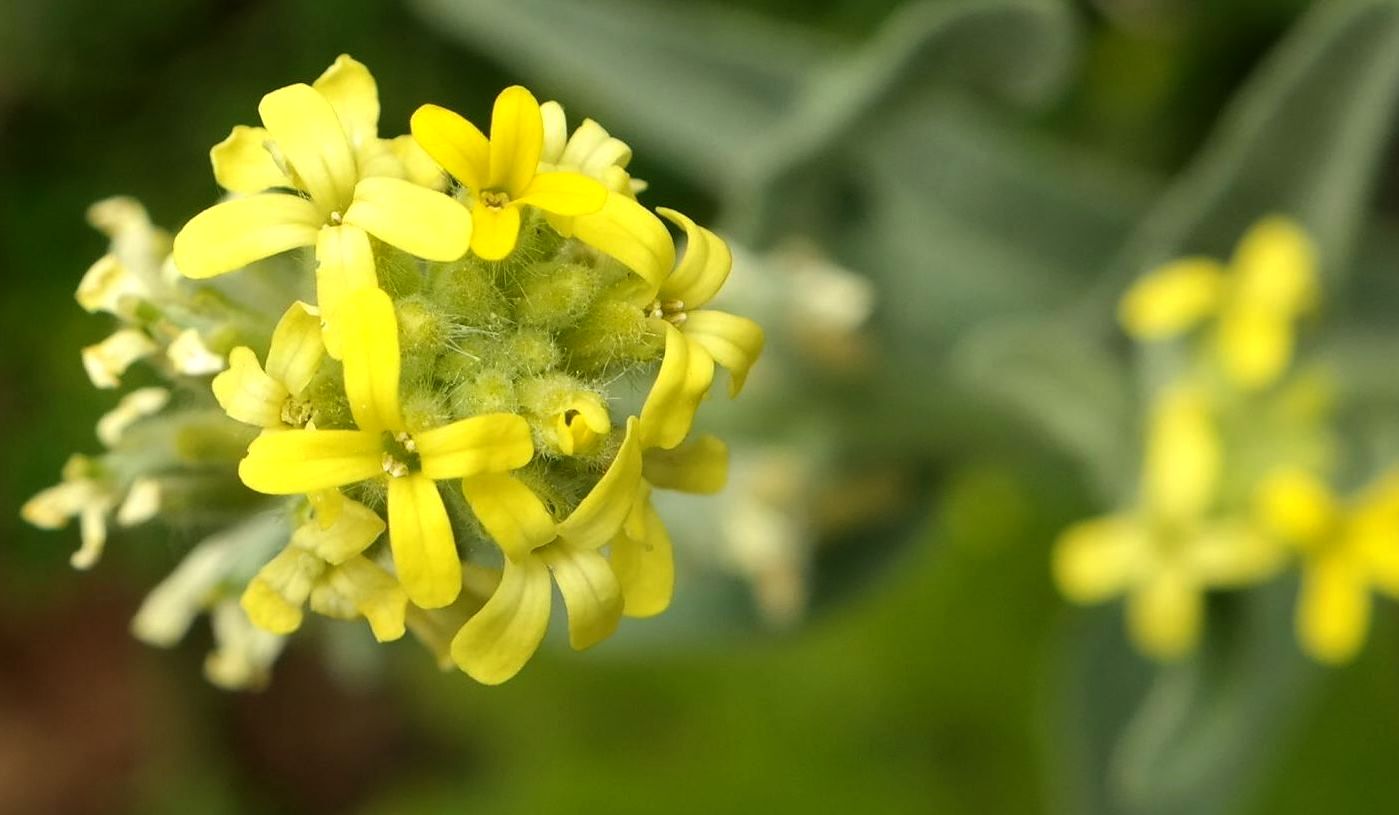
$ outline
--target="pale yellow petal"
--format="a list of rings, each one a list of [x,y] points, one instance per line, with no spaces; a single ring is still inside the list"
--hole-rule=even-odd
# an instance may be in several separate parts
[[[261,629],[276,634],[288,634],[300,627],[303,619],[302,609],[310,594],[314,583],[325,570],[326,564],[314,555],[296,547],[287,547],[264,566],[249,584],[242,596],[241,603],[250,620]]]
[[[412,136],[405,135],[389,140],[389,151],[397,158],[408,180],[425,188],[440,191],[446,190],[447,177],[443,170]]]
[[[1245,521],[1226,521],[1207,525],[1200,530],[1182,553],[1185,564],[1203,586],[1214,588],[1238,588],[1256,584],[1276,575],[1286,562],[1287,550],[1281,543]]]
[[[687,236],[686,249],[677,266],[661,286],[660,294],[661,300],[682,302],[686,309],[696,309],[711,301],[727,280],[732,267],[732,254],[725,242],[711,231],[700,226],[687,216],[674,210],[659,207],[656,212],[683,229]]]
[[[558,586],[567,610],[570,644],[575,650],[582,650],[593,646],[611,636],[619,625],[624,603],[620,585],[607,560],[593,550],[576,548],[561,542],[539,549],[539,556],[548,565]]]
[[[404,429],[399,399],[400,360],[397,322],[392,299],[379,288],[361,288],[347,296],[338,313],[338,319],[342,321],[342,337],[345,391],[358,429],[366,431],[400,431]]]
[[[1221,467],[1220,443],[1209,406],[1202,395],[1190,389],[1176,389],[1163,394],[1155,405],[1148,434],[1143,480],[1145,500],[1150,512],[1164,519],[1186,521],[1197,518],[1206,511],[1215,496]]]
[[[533,443],[528,423],[520,416],[504,413],[480,415],[414,434],[423,472],[429,478],[440,480],[467,477],[482,473],[499,473],[523,467],[533,457]]]
[[[313,589],[310,599],[311,608],[322,615],[345,619],[354,615],[363,616],[370,624],[375,639],[380,642],[390,642],[401,638],[406,630],[407,594],[391,574],[365,557],[356,556],[329,570],[321,582]]]
[[[191,279],[205,279],[233,271],[288,250],[315,244],[323,219],[313,203],[296,195],[279,193],[264,193],[230,200],[205,210],[190,220],[174,239],[174,261],[181,274]]]
[[[1356,563],[1338,553],[1324,553],[1314,558],[1304,567],[1296,620],[1299,640],[1305,652],[1318,661],[1329,664],[1342,664],[1352,660],[1367,638],[1371,608],[1369,590],[1363,574]]]
[[[735,398],[741,391],[751,369],[761,354],[765,344],[765,336],[761,326],[749,319],[718,311],[702,310],[687,313],[685,322],[681,326],[682,332],[705,349],[715,362],[730,372],[729,395]]]
[[[287,430],[266,432],[253,441],[239,467],[239,475],[245,485],[258,492],[277,495],[295,495],[347,485],[382,475],[382,444],[378,433],[349,430]]]
[[[529,557],[519,562],[506,560],[501,582],[488,602],[462,627],[453,640],[451,650],[453,660],[465,673],[483,684],[496,685],[508,680],[517,674],[535,653],[546,632],[550,613],[552,590],[549,570],[538,557]]]
[[[1210,258],[1192,257],[1170,262],[1143,276],[1127,291],[1119,305],[1118,318],[1124,330],[1132,337],[1145,340],[1156,340],[1175,336],[1191,328],[1218,310],[1224,293],[1225,273],[1222,264]]]
[[[607,189],[597,181],[580,174],[571,172],[546,172],[534,175],[526,187],[515,200],[519,203],[564,216],[581,216],[598,212],[603,206],[608,195]]]
[[[252,194],[279,187],[291,187],[291,182],[278,164],[269,148],[271,136],[262,128],[244,126],[240,125],[233,128],[229,136],[211,149],[210,156],[216,181],[223,188],[231,192],[243,194]]]
[[[376,82],[365,65],[343,53],[311,86],[328,101],[337,114],[343,129],[353,145],[357,147],[368,143],[376,138],[380,108]]]
[[[610,560],[624,597],[624,615],[631,617],[650,617],[660,614],[668,608],[673,595],[675,578],[673,548],[669,535],[659,515],[648,500],[639,503],[634,513],[640,520],[639,524],[642,535],[634,538],[627,534],[619,534],[610,544]]]
[[[493,261],[501,260],[511,254],[516,246],[521,223],[520,209],[516,206],[492,207],[479,202],[471,209],[472,228],[470,242],[471,251],[484,260]]]
[[[1168,661],[1179,659],[1193,651],[1199,639],[1203,620],[1204,600],[1199,587],[1179,568],[1161,563],[1146,583],[1133,591],[1128,597],[1127,616],[1129,631],[1136,646],[1153,659]]]
[[[1255,511],[1261,523],[1270,534],[1301,548],[1311,548],[1333,533],[1340,518],[1336,501],[1328,486],[1316,475],[1303,469],[1289,468],[1271,473],[1259,487],[1254,499]]]
[[[675,258],[674,245],[669,233],[659,218],[635,200],[616,193],[609,193],[600,212],[573,219],[571,228],[574,236],[586,244],[615,259],[648,283],[647,300],[653,298],[672,268]]]
[[[555,165],[560,162],[569,139],[565,113],[559,102],[550,100],[540,104],[543,140],[540,160],[542,164]]]
[[[319,558],[331,564],[338,565],[362,553],[382,535],[387,526],[375,511],[358,502],[346,499],[340,502],[333,523],[327,527],[316,521],[310,521],[297,528],[292,537],[292,544],[313,553]]]
[[[456,549],[450,521],[435,482],[420,473],[400,478],[390,478],[388,484],[388,505],[390,540],[395,570],[404,589],[413,603],[421,608],[439,608],[450,604],[459,594],[462,586],[461,563]]]
[[[1092,604],[1101,602],[1125,592],[1141,571],[1150,542],[1138,519],[1128,516],[1110,516],[1076,523],[1061,534],[1053,549],[1052,568],[1056,584],[1065,597],[1075,603]]]
[[[613,462],[600,480],[567,518],[558,524],[558,536],[573,546],[579,548],[596,549],[610,542],[631,511],[641,485],[641,448],[638,421],[634,416],[628,419],[625,438]]]
[[[653,449],[645,450],[643,468],[644,478],[655,487],[695,494],[714,494],[723,490],[727,482],[729,459],[728,446],[719,438],[707,433],[670,450]]]
[[[502,91],[496,99],[493,107],[490,132],[489,174],[485,189],[505,191],[514,199],[524,193],[537,169],[543,145],[543,124],[538,102],[528,90],[520,86],[511,86]]]
[[[1236,284],[1235,297],[1243,307],[1262,310],[1283,318],[1291,318],[1314,307],[1319,297],[1317,274],[1317,249],[1301,225],[1285,217],[1271,216],[1256,223],[1241,239],[1232,261]]]
[[[298,301],[291,305],[280,320],[273,333],[266,368],[267,375],[282,384],[290,395],[299,396],[310,383],[317,371],[324,354],[320,317],[308,304]]]
[[[280,381],[264,372],[252,350],[246,347],[237,347],[229,353],[228,368],[213,379],[211,385],[216,400],[228,415],[237,421],[263,428],[283,427],[282,412],[290,393]]]
[[[343,211],[350,201],[357,178],[355,158],[347,135],[335,110],[327,98],[309,85],[295,84],[274,91],[264,96],[259,105],[259,113],[265,126],[306,191],[323,212]]]
[[[378,284],[375,261],[368,236],[361,228],[346,225],[320,229],[316,243],[316,271],[317,303],[321,316],[323,331],[322,338],[328,354],[337,360],[343,358],[342,337],[344,330],[339,312],[348,295],[365,288],[377,288]]]
[[[1293,350],[1293,327],[1288,319],[1258,308],[1228,309],[1220,316],[1215,336],[1215,347],[1223,370],[1238,386],[1252,390],[1262,389],[1276,381],[1291,361]]]
[[[427,104],[419,107],[411,117],[411,131],[414,139],[428,155],[465,186],[475,192],[480,192],[489,174],[491,147],[486,137],[475,126],[458,114],[436,105]]]
[[[547,508],[528,486],[512,476],[498,473],[484,473],[464,479],[462,483],[463,493],[475,516],[485,530],[509,558],[518,561],[528,556],[531,551],[552,541],[556,534],[554,521]]]
[[[157,387],[146,387],[130,392],[121,399],[117,406],[99,419],[95,430],[98,437],[107,448],[116,447],[125,435],[127,430],[142,420],[163,410],[170,402],[171,394],[168,389]]]
[[[399,178],[378,177],[362,179],[355,189],[353,202],[345,215],[345,223],[359,227],[388,244],[427,260],[452,261],[464,255],[471,244],[472,226],[471,214],[463,205],[441,193]]]
[[[652,326],[665,332],[666,345],[662,363],[640,414],[641,442],[643,448],[672,448],[681,443],[688,434],[699,406],[713,380],[713,360],[703,349],[695,348],[692,342],[667,320],[651,319]]]
[[[117,388],[121,383],[121,377],[132,364],[151,355],[158,350],[158,345],[143,331],[132,328],[122,328],[99,343],[83,349],[81,355],[83,366],[94,386],[103,389]]]

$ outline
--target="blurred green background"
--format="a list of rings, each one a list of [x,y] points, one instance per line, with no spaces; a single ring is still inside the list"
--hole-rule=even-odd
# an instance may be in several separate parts
[[[1391,324],[1395,187],[1388,125],[1397,11],[1385,2],[1317,4],[1362,9],[1327,31],[1302,0],[1102,0],[1073,3],[902,3],[897,0],[417,2],[6,0],[0,7],[0,264],[5,280],[0,386],[0,813],[888,812],[893,813],[1186,812],[1290,813],[1399,811],[1399,640],[1389,608],[1356,664],[1326,673],[1285,658],[1259,669],[1244,656],[1199,670],[1199,690],[1154,747],[1130,736],[1154,669],[1126,650],[1117,609],[1074,611],[1057,598],[1048,574],[1048,548],[1064,523],[1099,512],[1125,470],[1092,457],[1115,439],[1074,430],[1094,418],[1014,371],[1057,376],[1054,361],[1000,355],[1048,314],[1093,348],[1058,386],[1098,404],[1129,388],[1110,371],[1125,355],[1111,333],[1112,299],[1142,266],[1185,249],[1225,250],[1259,205],[1311,200],[1335,234],[1358,237],[1351,265],[1371,288],[1331,290],[1363,323]],[[518,81],[602,123],[637,149],[634,174],[651,182],[648,202],[681,208],[760,250],[797,234],[875,283],[877,360],[856,376],[807,379],[757,405],[747,438],[819,412],[848,440],[837,458],[868,469],[887,462],[917,476],[897,517],[817,543],[809,618],[782,633],[761,629],[736,578],[712,577],[733,614],[709,619],[680,585],[678,622],[629,621],[619,637],[584,655],[550,649],[509,685],[494,690],[436,670],[413,642],[392,646],[387,664],[363,653],[367,632],[346,626],[334,647],[298,638],[265,693],[229,696],[205,684],[198,670],[209,640],[202,628],[169,654],[139,645],[125,630],[137,602],[194,541],[182,530],[119,532],[94,573],[68,569],[77,533],[43,533],[20,524],[17,506],[55,479],[70,450],[96,449],[91,426],[114,399],[90,389],[77,353],[109,330],[71,301],[80,274],[106,247],[82,219],[88,203],[111,194],[135,194],[171,229],[216,198],[206,153],[236,123],[252,122],[261,93],[315,76],[342,51],[368,63],[380,83],[384,132],[402,132],[415,105],[434,100],[482,122],[499,87]],[[1043,412],[1042,424],[983,409],[1000,386]],[[1286,650],[1289,586],[1259,592],[1278,612]],[[1026,324],[969,346],[967,339],[1010,314]],[[778,333],[764,368],[802,362]],[[994,388],[977,377],[987,364],[1000,371]],[[1292,57],[1269,57],[1293,37]]]

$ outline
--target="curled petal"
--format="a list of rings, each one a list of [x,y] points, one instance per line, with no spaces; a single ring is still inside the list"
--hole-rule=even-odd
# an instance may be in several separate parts
[[[600,212],[575,218],[571,225],[572,234],[586,244],[615,259],[643,279],[648,284],[647,302],[655,296],[674,263],[674,245],[668,232],[659,218],[635,200],[617,193],[609,193]]]
[[[528,486],[512,476],[496,473],[486,473],[464,479],[462,485],[463,492],[476,518],[509,558],[518,561],[528,556],[531,551],[552,541],[556,533],[554,521],[546,507]]]
[[[496,413],[476,416],[437,428],[414,434],[423,474],[430,478],[440,480],[467,477],[482,473],[498,473],[522,467],[533,457],[533,443],[528,423],[522,417],[512,414]]]
[[[343,53],[311,86],[330,103],[352,145],[358,147],[367,144],[376,138],[380,107],[376,81],[365,65]]]
[[[486,137],[472,124],[459,114],[436,105],[420,106],[412,116],[410,125],[413,138],[428,155],[465,186],[474,191],[481,190],[489,174],[491,146]]]
[[[681,443],[689,432],[700,403],[712,383],[714,370],[713,360],[702,348],[698,348],[675,326],[665,320],[651,320],[653,324],[660,326],[666,334],[666,347],[662,363],[655,382],[642,408],[640,419],[642,447],[669,449]]]
[[[646,480],[655,487],[695,494],[715,494],[723,489],[727,481],[729,457],[728,449],[724,442],[715,436],[706,434],[669,450],[649,449],[644,453],[643,473]]]
[[[291,186],[291,182],[278,164],[268,146],[271,138],[266,129],[239,125],[234,127],[227,138],[211,149],[210,156],[216,181],[223,188],[233,193],[250,194],[266,191],[273,188]]]
[[[303,619],[302,609],[310,594],[314,583],[326,569],[325,563],[314,555],[296,547],[287,547],[263,567],[249,584],[242,596],[241,603],[250,620],[260,628],[271,633],[286,635],[298,629]]]
[[[324,353],[320,317],[305,303],[297,301],[285,312],[274,331],[267,360],[267,375],[280,382],[291,395],[299,395],[310,383],[317,371]]]
[[[543,142],[543,123],[538,102],[528,90],[520,86],[511,86],[501,92],[494,103],[491,122],[489,161],[489,174],[484,188],[508,192],[512,198],[522,196],[538,168]]]
[[[119,330],[98,344],[86,347],[82,352],[82,361],[85,369],[94,386],[104,389],[117,388],[120,384],[120,378],[133,363],[152,354],[159,349],[155,342],[141,330],[129,328]]]
[[[294,84],[266,94],[259,105],[259,113],[265,126],[301,182],[304,189],[324,212],[343,211],[350,201],[357,178],[356,163],[346,132],[329,100],[309,85]]]
[[[376,512],[358,502],[346,499],[339,502],[334,522],[325,528],[315,520],[299,526],[292,536],[293,544],[334,565],[339,565],[360,554],[376,541],[386,529],[386,525]]]
[[[682,301],[687,309],[695,309],[709,302],[718,292],[727,280],[732,267],[732,254],[726,243],[711,231],[697,225],[692,219],[675,210],[660,208],[657,212],[684,230],[687,237],[686,249],[678,265],[661,286],[661,299]]]
[[[310,599],[312,609],[327,616],[342,618],[351,617],[347,610],[364,617],[370,624],[375,639],[380,642],[396,641],[405,634],[408,596],[392,575],[365,557],[356,556],[329,570],[313,590]]]
[[[239,475],[245,485],[258,492],[277,495],[295,495],[348,485],[382,475],[382,444],[379,434],[354,430],[287,430],[264,433],[253,441],[239,467]]]
[[[685,336],[702,346],[715,361],[730,372],[729,395],[734,398],[741,392],[750,370],[760,356],[765,344],[764,332],[758,324],[750,319],[712,310],[690,311],[681,329]]]
[[[506,560],[501,582],[489,600],[458,632],[451,645],[451,657],[460,668],[478,682],[493,685],[502,683],[516,675],[535,653],[547,629],[551,604],[552,587],[548,567],[538,557],[528,557],[518,562]]]
[[[438,608],[448,605],[457,598],[462,586],[461,563],[457,552],[449,518],[435,483],[421,473],[388,480],[388,505],[390,540],[395,569],[403,587],[414,604],[423,608]]]
[[[246,347],[237,347],[230,352],[228,369],[217,375],[212,382],[212,390],[219,404],[229,416],[237,421],[263,428],[283,427],[282,412],[289,395],[285,386],[277,379],[264,372],[252,350]]]
[[[181,274],[191,279],[204,279],[227,273],[288,250],[315,244],[324,219],[313,203],[296,195],[279,193],[263,193],[230,200],[205,210],[190,220],[174,239],[174,262]]]
[[[115,408],[100,419],[96,428],[98,437],[109,449],[117,446],[129,428],[138,422],[163,410],[169,403],[171,396],[170,391],[159,387],[148,387],[136,390],[124,396]]]
[[[1188,330],[1219,309],[1225,289],[1225,271],[1222,265],[1213,259],[1198,257],[1173,261],[1143,276],[1128,291],[1119,305],[1118,316],[1123,329],[1132,337],[1145,340],[1166,339]]]
[[[563,543],[556,543],[540,550],[539,555],[551,570],[567,608],[570,643],[575,650],[586,649],[611,636],[618,626],[624,605],[621,587],[607,560],[595,551],[576,548]]]
[[[623,612],[626,616],[639,618],[655,616],[666,610],[672,599],[675,579],[673,549],[669,535],[659,515],[648,500],[639,502],[633,513],[638,516],[638,524],[628,522],[627,527],[638,526],[641,535],[635,538],[626,533],[618,535],[610,544],[610,559],[624,598]]]
[[[458,202],[436,191],[419,186],[410,181],[386,177],[362,179],[355,189],[354,200],[344,217],[345,223],[358,226],[384,242],[427,260],[444,261],[456,260],[465,254],[471,243],[472,227],[471,213]]]
[[[625,438],[613,462],[600,480],[567,518],[557,525],[558,536],[575,548],[596,549],[610,542],[631,511],[641,485],[641,448],[638,418],[632,417],[628,419]]]
[[[397,321],[392,300],[379,288],[362,288],[348,295],[338,314],[341,321],[345,389],[356,424],[363,431],[400,431],[404,429],[399,399],[400,360]]]
[[[540,105],[542,128],[542,147],[540,160],[542,164],[555,165],[560,163],[569,139],[565,113],[561,105],[555,101],[547,101]]]

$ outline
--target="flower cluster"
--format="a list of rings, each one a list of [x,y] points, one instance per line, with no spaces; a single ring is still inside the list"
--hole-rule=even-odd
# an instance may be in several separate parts
[[[695,415],[721,366],[736,397],[763,346],[763,332],[752,320],[704,307],[726,282],[733,259],[725,242],[678,211],[648,208],[635,197],[645,186],[627,173],[631,149],[589,119],[570,133],[562,107],[512,86],[496,98],[488,134],[447,108],[426,104],[412,115],[410,136],[380,138],[377,87],[366,67],[343,55],[316,81],[267,93],[258,108],[262,126],[237,126],[211,153],[215,179],[228,194],[169,239],[127,199],[98,204],[91,219],[112,237],[113,249],[83,280],[78,302],[118,316],[119,331],[83,355],[95,385],[115,388],[130,364],[147,359],[171,387],[136,389],[98,426],[107,454],[70,461],[62,484],[32,499],[24,517],[47,528],[81,518],[84,542],[74,565],[90,567],[100,554],[108,515],[126,526],[151,519],[215,530],[146,601],[133,626],[138,636],[157,644],[175,643],[201,611],[211,610],[218,647],[206,668],[215,682],[236,687],[264,682],[285,637],[304,625],[307,610],[334,619],[365,619],[380,642],[414,633],[440,660],[487,684],[508,680],[528,662],[545,635],[556,585],[564,601],[572,647],[586,648],[610,636],[623,616],[655,616],[670,604],[675,567],[666,529],[650,500],[655,488],[715,493],[726,480],[727,450],[718,438],[691,434]],[[678,247],[666,220],[685,237]]]
[[[1055,580],[1073,602],[1096,603],[1124,594],[1129,634],[1141,650],[1156,659],[1171,660],[1191,653],[1200,638],[1207,591],[1240,588],[1272,579],[1296,563],[1302,574],[1295,624],[1302,649],[1320,662],[1341,663],[1354,657],[1366,638],[1373,590],[1399,597],[1399,474],[1382,474],[1348,503],[1335,498],[1328,484],[1338,467],[1327,389],[1321,377],[1293,365],[1297,322],[1320,304],[1315,251],[1303,229],[1287,219],[1270,216],[1245,233],[1229,266],[1209,258],[1187,258],[1169,263],[1138,280],[1122,299],[1119,316],[1126,333],[1143,344],[1148,371],[1153,376],[1140,481],[1129,509],[1073,525],[1062,534],[1054,553]]]

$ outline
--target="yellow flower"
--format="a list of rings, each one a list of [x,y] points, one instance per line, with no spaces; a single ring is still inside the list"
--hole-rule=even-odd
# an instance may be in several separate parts
[[[1373,588],[1399,598],[1399,472],[1383,477],[1348,508],[1341,506],[1326,485],[1312,473],[1297,468],[1277,471],[1261,486],[1257,497],[1258,511],[1267,529],[1296,548],[1302,558],[1302,586],[1296,614],[1297,633],[1303,649],[1315,659],[1332,665],[1351,661],[1366,639],[1371,611],[1370,593]]]
[[[540,105],[529,91],[517,85],[503,90],[493,105],[490,140],[461,115],[435,105],[423,105],[411,116],[411,134],[426,151],[467,189],[471,197],[474,229],[471,239],[471,250],[484,260],[500,260],[511,254],[517,242],[523,208],[527,206],[563,216],[579,216],[599,211],[607,196],[606,190],[593,180],[574,172],[538,172],[544,136]]]
[[[367,506],[335,496],[332,522],[328,522],[323,510],[296,529],[287,547],[260,570],[242,594],[241,604],[254,624],[270,633],[288,635],[299,628],[303,619],[302,607],[309,601],[316,612],[343,620],[365,616],[379,642],[395,640],[404,635],[407,595],[391,574],[362,554],[383,532],[386,524]]]
[[[501,473],[524,466],[534,454],[528,422],[515,414],[483,414],[434,428],[408,428],[399,403],[400,360],[397,323],[391,299],[377,288],[364,288],[350,295],[345,304],[344,384],[357,430],[268,430],[253,442],[239,469],[240,477],[251,489],[268,494],[307,494],[377,478],[387,482],[390,541],[396,573],[411,600],[424,609],[449,605],[461,590],[461,567],[449,519],[435,482],[489,473]]]
[[[400,177],[407,174],[392,152],[377,143],[378,96],[374,80],[362,64],[343,56],[312,86],[298,83],[266,94],[258,108],[265,128],[239,127],[211,152],[217,180],[237,197],[209,208],[192,219],[174,239],[176,267],[188,278],[203,279],[227,273],[287,250],[315,245],[317,261],[317,303],[328,328],[327,347],[338,356],[337,311],[345,296],[360,288],[378,285],[369,235],[426,260],[451,261],[463,255],[470,244],[471,216],[461,205],[440,193]]]
[[[486,604],[461,627],[450,648],[453,659],[461,669],[481,683],[498,684],[514,676],[533,655],[547,630],[553,583],[557,583],[568,612],[570,644],[581,651],[609,637],[618,626],[624,605],[622,586],[599,549],[611,543],[634,508],[642,474],[642,454],[637,419],[630,418],[627,425],[626,436],[612,464],[589,493],[565,519],[556,523],[548,509],[529,487],[509,475],[489,474],[463,480],[463,492],[475,516],[506,556],[500,584]]]
[[[764,345],[764,332],[754,321],[724,312],[701,308],[715,296],[726,281],[732,266],[732,256],[724,241],[683,214],[663,208],[658,212],[685,230],[688,239],[685,253],[677,266],[648,293],[646,309],[653,328],[665,335],[666,345],[661,368],[641,413],[645,447],[671,448],[680,443],[688,433],[699,404],[712,383],[715,362],[730,371],[729,396],[737,397]]]
[[[1244,519],[1210,517],[1221,473],[1221,451],[1213,421],[1202,396],[1184,388],[1166,393],[1154,410],[1146,449],[1139,504],[1135,510],[1078,523],[1062,533],[1053,555],[1054,576],[1062,592],[1073,602],[1091,604],[1126,594],[1128,630],[1139,648],[1156,659],[1169,660],[1188,654],[1198,642],[1203,613],[1203,592],[1209,588],[1233,586],[1260,580],[1273,572],[1281,562],[1281,551]]]
[[[609,134],[602,126],[592,119],[586,119],[570,135],[568,131],[565,111],[557,101],[547,101],[540,106],[543,123],[543,147],[540,158],[541,169],[577,172],[599,181],[610,191],[633,199],[647,188],[645,182],[633,179],[626,169],[632,157],[631,147]]]
[[[1276,381],[1292,359],[1295,320],[1316,306],[1318,296],[1315,248],[1301,226],[1285,218],[1273,216],[1256,223],[1242,238],[1229,268],[1211,258],[1191,257],[1169,263],[1144,276],[1125,294],[1118,315],[1126,332],[1140,340],[1158,340],[1178,336],[1214,316],[1213,348],[1226,375],[1241,388],[1260,389]]]
[[[325,353],[319,317],[304,303],[296,302],[288,309],[274,330],[265,371],[258,363],[256,356],[250,348],[239,347],[230,352],[228,369],[214,378],[212,388],[215,398],[231,418],[244,423],[269,429],[307,426],[313,418],[309,404],[300,398],[316,374]]]
[[[118,524],[125,527],[136,526],[153,518],[160,509],[160,488],[158,482],[148,477],[139,477],[124,485],[118,483],[112,474],[105,471],[100,462],[81,455],[73,455],[63,469],[62,482],[37,494],[21,507],[21,516],[27,522],[42,529],[62,529],[75,517],[80,521],[81,548],[70,557],[71,566],[78,569],[91,569],[100,558],[105,547],[108,532],[107,519],[114,514]]]

